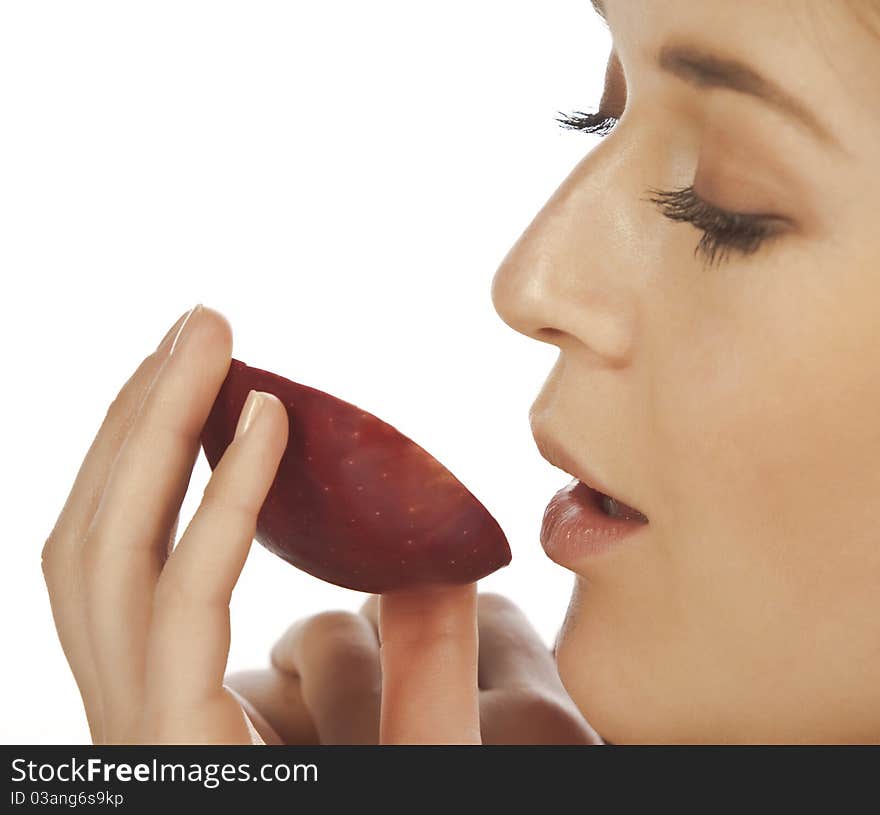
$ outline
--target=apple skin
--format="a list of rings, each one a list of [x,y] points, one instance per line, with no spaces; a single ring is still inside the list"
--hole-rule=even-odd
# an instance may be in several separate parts
[[[510,563],[511,554],[507,539],[496,520],[466,487],[434,457],[392,426],[356,406],[321,391],[233,359],[201,435],[201,445],[213,471],[232,439],[240,412],[251,389],[273,393],[286,406],[289,422],[288,444],[257,520],[256,541],[297,568],[325,581],[354,590],[378,594],[428,584],[461,584],[475,581]]]

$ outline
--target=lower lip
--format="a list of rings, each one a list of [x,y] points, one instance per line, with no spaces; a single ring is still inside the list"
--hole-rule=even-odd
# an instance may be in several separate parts
[[[603,553],[649,525],[644,521],[614,518],[605,513],[601,506],[602,494],[576,479],[554,494],[545,511],[540,534],[541,543],[547,555],[560,565],[567,566],[578,560]]]

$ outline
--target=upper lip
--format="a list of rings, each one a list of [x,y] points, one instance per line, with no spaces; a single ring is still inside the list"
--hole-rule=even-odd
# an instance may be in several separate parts
[[[533,428],[533,437],[540,453],[548,462],[576,478],[591,488],[623,503],[641,512],[639,508],[608,488],[605,483],[584,468],[554,439],[548,435],[540,433]]]

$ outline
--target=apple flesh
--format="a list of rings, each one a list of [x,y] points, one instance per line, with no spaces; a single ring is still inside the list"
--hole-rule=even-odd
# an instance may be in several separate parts
[[[476,581],[511,562],[508,540],[491,514],[453,474],[420,446],[376,416],[324,392],[232,359],[230,368],[202,432],[201,443],[212,470],[233,438],[238,416],[251,389],[273,393],[286,406],[289,422],[288,444],[257,520],[256,539],[269,550],[310,575],[346,588],[377,594],[432,583],[456,584]]]

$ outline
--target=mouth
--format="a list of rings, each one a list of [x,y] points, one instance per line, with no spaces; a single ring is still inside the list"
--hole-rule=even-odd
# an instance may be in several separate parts
[[[630,520],[648,524],[648,519],[640,510],[611,491],[603,482],[580,466],[563,448],[548,437],[536,434],[534,438],[540,454],[551,464],[571,476],[583,485],[599,503],[600,508],[610,517],[623,520]]]
[[[601,482],[575,463],[563,449],[546,438],[535,435],[535,440],[542,455],[550,463],[573,476],[572,481],[555,494],[546,508],[541,526],[540,539],[545,552],[553,561],[573,570],[585,559],[605,552],[649,526],[649,520],[642,512],[613,493]]]

